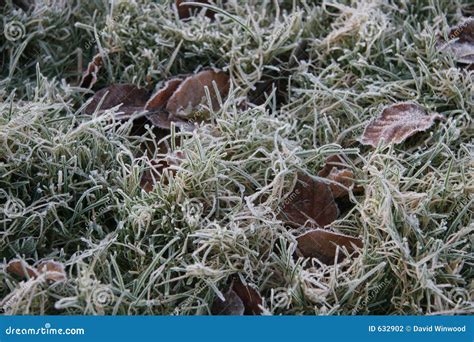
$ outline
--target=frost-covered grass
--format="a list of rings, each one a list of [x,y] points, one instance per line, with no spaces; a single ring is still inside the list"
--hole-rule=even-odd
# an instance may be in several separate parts
[[[36,7],[27,12],[7,4],[0,17],[2,25],[16,20],[24,25],[25,35],[13,42],[0,35],[0,276],[2,308],[6,314],[207,314],[214,297],[226,289],[227,278],[237,273],[248,282],[256,285],[264,298],[264,314],[473,314],[473,199],[474,185],[473,72],[458,67],[452,56],[438,51],[436,35],[447,36],[448,28],[463,21],[462,11],[470,1],[402,1],[242,1],[230,0],[221,8],[239,20],[220,14],[214,22],[201,16],[181,22],[169,1],[36,1]],[[192,72],[211,65],[231,74],[233,88],[222,109],[212,114],[211,122],[192,133],[173,132],[166,138],[148,126],[142,135],[131,134],[132,124],[113,121],[113,109],[103,116],[84,115],[85,90],[76,87],[83,67],[100,50],[107,58],[97,86],[128,82],[153,89],[158,82],[173,75]],[[365,188],[363,194],[350,194],[351,204],[330,228],[362,239],[365,245],[359,256],[331,266],[294,257],[296,231],[285,225],[276,214],[292,188],[298,170],[314,175],[323,167],[326,156],[341,154],[354,165],[356,182]],[[366,125],[386,105],[401,101],[414,101],[447,119],[402,144],[375,149],[356,142]],[[39,278],[21,281],[5,272],[5,263],[20,256],[31,264],[49,257],[65,264],[69,280],[51,285]],[[140,187],[141,174],[150,166],[150,159],[164,157],[158,149],[143,150],[144,142],[151,146],[163,137],[172,151],[184,151],[185,158],[174,174],[167,170],[154,191],[146,194]],[[254,95],[258,80],[287,75],[288,100],[281,102],[274,93],[261,106],[239,107],[243,97]],[[288,62],[288,57],[304,40],[306,47],[300,62]]]

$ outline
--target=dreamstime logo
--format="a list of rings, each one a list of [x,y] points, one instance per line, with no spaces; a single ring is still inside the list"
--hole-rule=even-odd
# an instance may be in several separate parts
[[[270,41],[264,42],[263,47],[265,50],[275,43],[275,41],[281,37],[284,33],[291,30],[298,17],[296,14],[293,14],[289,16],[289,18],[288,22],[283,24],[283,26],[279,28],[276,32],[272,34]]]
[[[471,294],[466,289],[462,288],[453,288],[448,294],[450,301],[451,299],[454,303],[464,305],[468,304],[472,304],[471,299]]]
[[[367,306],[368,303],[375,299],[378,294],[388,285],[389,285],[389,282],[390,281],[386,280],[381,283],[380,283],[373,288],[371,290],[369,293],[367,298],[363,299],[361,303],[356,306],[352,311],[352,315],[357,315],[362,308],[363,307]]]
[[[21,22],[17,21],[13,21],[6,23],[6,24],[4,28],[4,34],[7,40],[11,41],[13,42],[23,38],[25,34],[26,30],[24,25]]]
[[[8,217],[9,218],[15,218],[23,216],[24,212],[24,203],[19,200],[15,199],[14,200],[10,199],[5,203],[3,210],[4,215]]]
[[[203,212],[203,206],[201,202],[195,199],[190,199],[185,202],[182,207],[183,212],[185,220],[190,224],[193,225],[197,224],[201,218],[201,216]]]
[[[95,306],[99,308],[103,308],[110,305],[114,302],[115,298],[113,293],[111,289],[109,287],[105,286],[100,286],[93,291],[92,296],[92,301]]]

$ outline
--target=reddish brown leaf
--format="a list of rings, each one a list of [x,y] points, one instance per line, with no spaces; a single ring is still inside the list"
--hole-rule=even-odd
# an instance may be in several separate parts
[[[312,177],[302,174],[298,174],[298,180],[293,190],[287,197],[295,199],[283,205],[281,213],[284,219],[288,224],[296,226],[302,226],[308,224],[312,226],[325,226],[333,222],[338,217],[338,209],[329,185],[323,182],[314,180]]]
[[[34,267],[28,265],[25,261],[19,259],[16,259],[12,260],[7,264],[6,271],[11,274],[15,275],[21,278],[33,278],[37,277],[38,273]]]
[[[169,99],[174,93],[182,82],[183,82],[183,78],[174,78],[165,82],[164,86],[155,93],[150,98],[145,105],[145,109],[150,110],[161,110],[165,109]]]
[[[176,0],[176,5],[178,10],[178,14],[180,19],[186,19],[200,12],[203,8],[204,7],[193,5],[186,5],[186,2],[194,2],[206,4],[212,4],[212,1],[206,0]],[[204,15],[210,18],[210,19],[214,19],[215,15],[215,12],[209,9],[204,10]]]
[[[362,248],[363,245],[361,239],[325,230],[317,229],[308,232],[297,237],[298,251],[303,257],[317,258],[322,262],[328,265],[333,265],[337,255],[337,262],[340,262],[345,256],[343,252],[338,250],[345,248],[349,253],[353,253],[357,248]]]
[[[98,54],[93,57],[93,58],[91,62],[89,63],[87,68],[83,75],[82,79],[79,85],[79,87],[91,89],[95,84],[97,80],[97,75],[103,63],[102,55]]]
[[[380,116],[368,124],[360,140],[362,144],[375,147],[383,140],[385,144],[394,143],[401,143],[407,138],[418,132],[424,131],[431,127],[435,120],[444,118],[438,114],[428,114],[426,110],[417,104],[411,103],[398,103],[385,108],[382,112]]]
[[[214,315],[243,315],[245,311],[244,305],[240,297],[230,288],[228,292],[224,293],[224,301],[217,297],[214,302],[211,308],[211,313]]]
[[[341,170],[339,169],[344,169],[349,168],[349,165],[343,160],[341,156],[337,155],[332,155],[326,159],[324,167],[318,172],[318,176],[321,177],[325,177],[329,176],[329,175],[333,169],[334,168]]]
[[[352,171],[348,169],[344,169],[340,170],[336,168],[333,168],[327,178],[331,180],[341,184],[342,186],[332,183],[330,185],[331,190],[335,199],[345,196],[349,193],[345,188],[349,188],[354,184],[353,180],[354,176]]]
[[[208,88],[211,98],[211,102],[213,110],[219,110],[219,106],[218,97],[214,89],[213,83],[214,81],[216,85],[221,97],[225,98],[228,93],[230,85],[230,78],[226,73],[209,69],[187,77],[168,100],[166,108],[170,114],[178,118],[189,119],[192,113],[200,109],[200,105],[206,103],[206,97],[205,88]]]
[[[169,155],[165,158],[157,161],[151,160],[152,168],[145,171],[142,176],[140,184],[141,188],[148,192],[153,191],[155,183],[161,176],[161,175],[165,169],[170,167],[179,165],[184,158],[184,152],[178,151]]]
[[[259,315],[262,313],[262,309],[259,307],[262,305],[263,301],[258,291],[249,285],[244,285],[241,281],[239,277],[235,277],[232,284],[232,289],[240,298],[245,308],[244,315]]]
[[[450,50],[454,55],[457,61],[462,64],[474,64],[474,19],[470,18],[463,23],[451,29],[448,36],[449,41],[443,45]]]
[[[85,114],[90,114],[94,113],[102,99],[104,99],[99,109],[101,113],[104,110],[112,108],[116,106],[121,105],[117,119],[126,120],[130,118],[133,113],[143,111],[149,96],[147,91],[132,84],[118,84],[116,85],[112,85],[100,90],[93,96],[92,100],[85,109]]]
[[[148,101],[145,106],[145,109],[150,112],[147,117],[151,122],[154,126],[159,127],[165,129],[170,129],[173,122],[179,127],[186,125],[186,121],[171,116],[166,110],[166,106],[170,98],[174,93],[182,82],[184,80],[181,78],[174,78],[167,81],[162,88],[157,91]]]
[[[65,281],[67,278],[65,270],[63,264],[52,260],[41,261],[37,266],[37,271],[41,274],[45,274],[45,278],[48,280],[56,282]]]

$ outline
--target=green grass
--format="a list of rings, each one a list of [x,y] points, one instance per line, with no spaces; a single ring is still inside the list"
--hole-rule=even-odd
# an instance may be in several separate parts
[[[184,315],[209,314],[210,305],[235,272],[258,287],[264,299],[265,314],[391,314],[473,314],[473,252],[474,128],[473,72],[458,67],[452,55],[438,51],[437,34],[447,36],[450,26],[458,24],[469,1],[369,1],[228,1],[215,22],[199,17],[186,21],[179,20],[169,1],[153,2],[58,1],[52,7],[41,3],[27,12],[7,4],[0,17],[1,26],[16,20],[24,25],[25,35],[15,42],[0,35],[0,295],[4,314],[175,314]],[[113,110],[100,117],[83,114],[85,91],[74,86],[80,78],[81,70],[98,51],[108,54],[97,86],[128,82],[153,89],[158,82],[173,75],[193,72],[210,65],[231,73],[233,90],[220,111],[212,113],[211,122],[192,133],[171,132],[167,138],[147,126],[144,135],[132,135],[132,124],[113,121]],[[330,228],[362,239],[365,245],[359,257],[331,266],[321,265],[314,261],[294,258],[296,232],[275,216],[301,170],[316,176],[326,157],[335,153],[343,155],[353,164],[358,185],[364,186],[364,194],[350,194],[351,206]],[[375,149],[360,145],[357,141],[367,123],[386,105],[400,101],[414,101],[443,115],[446,120],[398,145]],[[140,189],[140,179],[152,159],[165,157],[158,149],[143,151],[143,143],[154,144],[164,138],[173,151],[184,151],[186,157],[174,176],[167,171],[153,192],[146,193]],[[48,257],[65,263],[68,281],[50,285],[39,279],[19,280],[4,271],[6,263],[19,256],[31,264]],[[263,105],[241,109],[241,99],[254,94],[258,80],[287,74],[288,100],[281,102],[274,93]],[[303,40],[308,44],[299,63],[288,62],[288,57]]]

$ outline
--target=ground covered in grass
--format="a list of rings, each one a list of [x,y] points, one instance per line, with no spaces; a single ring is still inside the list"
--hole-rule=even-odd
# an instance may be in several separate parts
[[[449,39],[450,27],[464,23],[474,12],[469,0],[236,1],[215,1],[219,12],[211,19],[203,12],[181,21],[174,1],[87,1],[37,0],[32,7],[22,1],[0,1],[2,32],[0,39],[0,302],[5,314],[168,314],[184,315],[209,314],[217,298],[225,299],[231,280],[250,286],[262,296],[261,314],[317,315],[392,314],[473,314],[473,231],[472,210],[474,186],[473,137],[473,72],[438,42]],[[158,130],[145,121],[137,131],[132,120],[116,120],[117,107],[89,114],[84,111],[94,91],[113,84],[132,83],[151,92],[173,75],[194,73],[209,67],[221,69],[231,77],[231,88],[217,110],[211,110],[207,121],[194,130]],[[361,244],[352,255],[330,262],[305,257],[299,251],[297,238],[306,228],[291,226],[281,215],[288,203],[299,200],[293,193],[301,174],[319,181],[327,158],[336,155],[350,167],[352,180],[344,198],[338,201],[339,214],[323,229],[361,239]],[[365,127],[387,107],[400,102],[415,103],[443,118],[400,143],[364,145],[359,142]],[[150,192],[143,189],[142,179],[158,160],[167,160],[178,152],[181,158],[158,177]],[[65,278],[58,279],[20,271],[46,260],[53,260],[64,266]],[[78,87],[84,68],[100,52],[104,62],[92,90]],[[24,263],[17,272],[9,272],[6,265],[16,258]],[[347,247],[338,252],[349,254]]]

